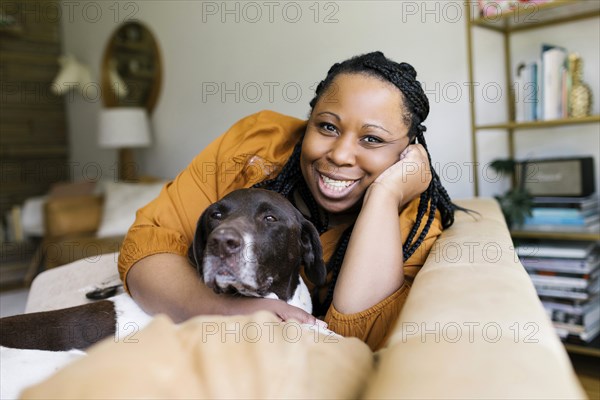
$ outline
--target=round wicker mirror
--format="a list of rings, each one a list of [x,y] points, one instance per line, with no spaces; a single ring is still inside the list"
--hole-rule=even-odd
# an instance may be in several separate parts
[[[154,37],[148,28],[138,21],[128,21],[119,26],[110,39],[105,50],[102,63],[102,84],[103,102],[105,107],[126,107],[130,106],[145,107],[150,115],[157,102],[161,87],[162,79],[162,64],[158,45]]]

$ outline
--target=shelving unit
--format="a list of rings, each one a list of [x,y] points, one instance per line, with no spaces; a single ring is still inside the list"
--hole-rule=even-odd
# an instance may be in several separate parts
[[[507,92],[511,93],[511,83],[513,82],[512,65],[510,52],[511,46],[511,34],[518,32],[585,19],[600,17],[600,1],[571,0],[569,1],[556,1],[540,4],[533,4],[523,3],[513,11],[490,17],[473,17],[472,10],[476,9],[476,2],[472,2],[466,6],[467,24],[467,44],[469,71],[469,81],[474,83],[473,28],[478,27],[497,32],[503,36],[504,65],[505,79],[508,87]],[[480,194],[479,179],[477,168],[479,159],[477,149],[478,131],[506,129],[509,157],[513,158],[515,153],[514,135],[516,131],[527,129],[534,129],[583,124],[600,124],[600,115],[594,115],[583,118],[568,118],[564,119],[524,122],[516,122],[514,96],[510,94],[507,98],[508,121],[498,124],[477,124],[475,100],[470,102],[472,143],[473,176],[475,197]],[[469,85],[470,99],[475,99],[475,85]]]
[[[587,19],[600,17],[600,1],[570,0],[562,0],[539,4],[522,3],[510,12],[503,11],[500,15],[484,17],[471,14],[478,9],[476,1],[467,2],[466,10],[467,22],[467,47],[469,71],[469,81],[475,84],[473,39],[477,27],[496,32],[502,36],[504,59],[503,72],[508,94],[506,102],[507,120],[500,123],[488,124],[477,124],[477,118],[475,85],[469,85],[471,121],[473,173],[475,197],[480,195],[478,140],[478,135],[495,130],[505,131],[509,158],[515,159],[515,135],[524,129],[529,131],[542,128],[571,127],[586,125],[600,125],[600,115],[594,115],[582,118],[570,118],[525,122],[516,122],[515,97],[511,89],[514,81],[512,70],[511,49],[511,35],[516,32],[520,32]],[[543,232],[523,231],[511,231],[512,239],[565,240],[600,242],[600,233]],[[571,356],[597,359],[600,358],[600,336],[591,343],[584,345],[565,343],[565,347]],[[594,98],[597,102],[599,93],[594,93]]]

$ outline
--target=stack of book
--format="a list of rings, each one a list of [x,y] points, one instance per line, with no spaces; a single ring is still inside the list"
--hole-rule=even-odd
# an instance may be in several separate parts
[[[600,204],[597,194],[585,197],[534,197],[531,216],[525,218],[524,222],[518,228],[522,230],[531,231],[554,232],[600,233]]]
[[[528,272],[540,298],[559,335],[563,338],[573,339],[577,341],[590,342],[600,333],[600,249],[595,242],[560,242],[522,243],[517,245],[516,250],[521,262]]]
[[[516,104],[516,122],[523,122],[560,119],[569,117],[569,101],[575,69],[573,63],[569,62],[569,52],[566,48],[548,44],[544,44],[541,49],[540,56],[536,60],[518,63],[515,73],[514,92]]]

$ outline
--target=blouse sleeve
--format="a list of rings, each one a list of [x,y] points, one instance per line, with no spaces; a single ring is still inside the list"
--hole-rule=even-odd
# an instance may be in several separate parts
[[[127,291],[127,275],[133,264],[150,255],[161,253],[170,253],[185,256],[194,234],[197,222],[202,212],[211,204],[235,189],[249,187],[277,171],[281,162],[287,160],[306,122],[269,111],[264,111],[245,118],[235,124],[225,133],[207,147],[171,182],[164,187],[157,198],[144,207],[137,211],[135,221],[128,231],[121,248],[118,263],[119,274]]]

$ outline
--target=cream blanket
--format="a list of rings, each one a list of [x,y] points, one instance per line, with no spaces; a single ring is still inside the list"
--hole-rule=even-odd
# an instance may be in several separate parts
[[[65,399],[158,398],[232,399],[331,398],[358,398],[373,369],[373,356],[367,345],[355,338],[343,338],[315,328],[309,330],[295,322],[284,323],[268,312],[260,312],[249,316],[226,317],[210,316],[197,317],[177,326],[164,316],[156,317],[147,327],[126,340],[116,343],[112,340],[106,340],[91,348],[87,356],[69,365],[44,382],[26,390],[21,397],[27,399],[58,398]]]

